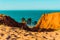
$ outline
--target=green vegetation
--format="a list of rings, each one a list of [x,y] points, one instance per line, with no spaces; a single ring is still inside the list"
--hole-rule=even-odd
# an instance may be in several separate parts
[[[37,23],[37,21],[34,21],[33,24],[36,25]]]
[[[27,19],[27,24],[30,25],[32,24],[32,19],[30,18]]]
[[[37,24],[37,21],[33,21],[32,23],[32,18],[29,18],[27,19],[23,17],[22,16],[21,21],[22,23],[26,23],[26,24],[31,26],[32,24],[35,25]]]
[[[26,23],[26,19],[24,17],[21,19],[22,23]]]

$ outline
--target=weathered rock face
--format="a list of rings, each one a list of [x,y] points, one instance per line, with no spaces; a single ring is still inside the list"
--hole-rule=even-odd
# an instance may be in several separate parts
[[[1,14],[0,15],[0,24],[8,25],[9,26],[16,26],[14,27],[19,26],[17,22],[13,19],[11,17]]]
[[[46,29],[60,29],[60,12],[55,12],[55,13],[43,14],[41,18],[39,19],[38,23],[37,23],[35,28]]]
[[[19,23],[19,27],[26,30],[30,30],[30,28],[24,23]]]
[[[15,20],[8,16],[1,14],[0,15],[0,24],[2,24],[13,27],[19,27],[24,29],[28,29],[27,25],[24,23],[19,23],[15,21]]]

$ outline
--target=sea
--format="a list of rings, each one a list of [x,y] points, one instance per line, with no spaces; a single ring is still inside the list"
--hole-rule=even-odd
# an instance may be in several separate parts
[[[60,12],[60,10],[0,10],[0,14],[8,15],[9,16],[15,20],[15,21],[20,22],[21,22],[21,18],[23,18],[24,17],[27,21],[28,18],[32,18],[32,21],[38,21],[40,19],[41,15],[45,13],[56,12]]]

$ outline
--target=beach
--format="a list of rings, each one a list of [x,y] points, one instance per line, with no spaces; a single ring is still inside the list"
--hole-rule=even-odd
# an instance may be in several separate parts
[[[60,1],[58,0],[44,0],[46,1],[42,0],[0,0],[0,40],[60,40]]]
[[[54,14],[53,12],[51,15],[50,14],[47,15],[47,14],[44,14],[44,16],[41,18],[42,22],[40,22],[40,20],[37,22],[36,26],[34,27],[31,25],[31,26],[27,26],[27,24],[23,22],[21,23],[16,22],[13,18],[11,18],[10,16],[7,16],[3,14],[0,14],[0,40],[60,40],[60,30],[58,30],[60,28],[60,24],[59,24],[60,21],[59,19],[60,19],[60,12],[58,12]],[[52,27],[54,31],[51,31],[51,29],[50,29],[50,31],[48,31],[49,28],[51,28]],[[53,26],[51,26],[51,23],[52,23]],[[51,20],[49,20],[51,16]],[[46,22],[48,21],[49,23]],[[56,30],[54,30],[56,28]],[[46,18],[46,19],[43,18]],[[45,26],[48,25],[48,26]],[[48,30],[47,27],[48,27]],[[42,28],[45,28],[45,29]],[[46,20],[47,19],[47,21]],[[52,19],[54,19],[52,20]],[[51,22],[51,21],[53,21]],[[58,24],[56,25],[56,24]],[[40,28],[40,27],[42,27]],[[42,29],[40,30],[40,29]],[[50,24],[49,24],[50,23]],[[43,25],[42,25],[43,24]],[[55,25],[55,26],[54,25]],[[58,28],[58,29],[57,29]],[[46,29],[46,30],[45,30]]]
[[[56,31],[46,32],[48,31],[42,32],[37,32],[27,31],[23,29],[21,29],[17,27],[12,27],[4,25],[0,25],[0,40],[60,40],[60,30]]]

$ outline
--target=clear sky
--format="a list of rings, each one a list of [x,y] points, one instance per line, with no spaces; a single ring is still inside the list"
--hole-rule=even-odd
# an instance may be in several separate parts
[[[0,10],[60,10],[60,0],[0,0]]]

